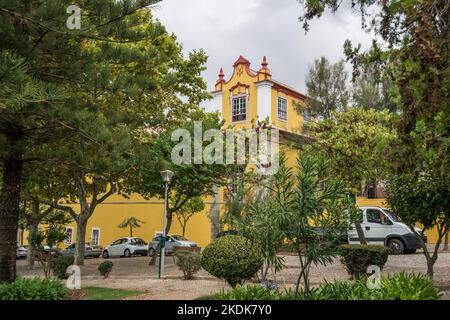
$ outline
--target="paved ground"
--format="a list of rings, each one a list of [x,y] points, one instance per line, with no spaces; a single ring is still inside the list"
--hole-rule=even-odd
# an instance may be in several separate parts
[[[198,273],[195,280],[187,281],[183,280],[181,272],[174,263],[173,257],[169,256],[166,260],[165,278],[161,281],[157,277],[157,266],[148,266],[148,257],[118,258],[112,258],[114,266],[109,279],[103,279],[96,268],[103,260],[102,258],[94,259],[86,259],[85,264],[82,268],[82,287],[88,287],[92,286],[99,287],[120,288],[134,290],[142,290],[146,294],[132,299],[168,300],[173,299],[191,299],[221,291],[228,288],[227,284],[223,281],[215,279],[203,270]],[[426,259],[421,253],[410,255],[390,256],[382,274],[393,274],[403,271],[419,273],[426,273]],[[342,264],[337,260],[332,264],[325,267],[319,266],[311,268],[311,279],[312,285],[317,285],[325,280],[344,280],[349,278]],[[435,283],[446,292],[446,298],[450,299],[450,253],[441,253],[435,267]],[[295,283],[299,270],[298,258],[294,256],[285,256],[286,268],[281,272],[273,277],[281,286],[290,287]],[[18,274],[22,276],[43,276],[40,266],[36,266],[31,269],[25,265],[25,261],[19,260],[17,264]]]

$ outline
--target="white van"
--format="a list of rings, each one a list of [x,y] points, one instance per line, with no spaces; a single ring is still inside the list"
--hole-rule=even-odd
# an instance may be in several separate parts
[[[420,243],[415,234],[408,226],[400,221],[397,216],[386,208],[374,207],[359,207],[363,212],[363,221],[361,225],[366,239],[369,244],[386,246],[390,248],[391,252],[395,254],[410,253],[415,253],[416,250],[421,248]],[[350,225],[348,232],[348,240],[350,244],[360,244],[355,225]],[[415,231],[421,235],[426,240],[421,229],[416,227]]]

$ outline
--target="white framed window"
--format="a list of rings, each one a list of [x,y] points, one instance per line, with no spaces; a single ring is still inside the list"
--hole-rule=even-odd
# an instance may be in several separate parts
[[[100,228],[92,228],[91,235],[91,241],[93,245],[99,245],[100,243]]]
[[[65,244],[69,244],[68,245],[73,243],[73,227],[66,227],[66,232],[65,230],[66,236],[66,237],[64,241]]]
[[[232,100],[232,122],[246,121],[247,117],[247,96],[240,96],[238,97],[234,97]]]
[[[286,99],[282,97],[278,97],[278,106],[277,110],[278,118],[282,120],[287,120],[287,99]]]

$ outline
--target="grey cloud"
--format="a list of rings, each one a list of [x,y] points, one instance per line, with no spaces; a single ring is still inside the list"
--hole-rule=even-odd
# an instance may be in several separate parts
[[[274,78],[305,92],[305,78],[308,69],[315,59],[323,55],[334,61],[343,58],[343,44],[346,39],[350,39],[355,43],[361,43],[367,47],[371,41],[371,36],[361,29],[360,17],[348,8],[341,10],[335,15],[327,13],[320,19],[312,22],[309,34],[305,33],[298,18],[303,9],[297,0],[227,0],[164,0],[153,13],[166,26],[168,31],[175,33],[186,51],[203,48],[209,56],[207,67],[204,76],[211,89],[214,84],[219,70],[223,66],[226,77],[231,75],[233,62],[242,54],[251,61],[253,69],[258,69],[263,55],[266,55]]]

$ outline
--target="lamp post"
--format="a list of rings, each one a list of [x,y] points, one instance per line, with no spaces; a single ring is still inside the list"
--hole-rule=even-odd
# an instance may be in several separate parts
[[[160,236],[160,259],[158,276],[159,280],[162,277],[164,269],[165,247],[165,243],[167,235],[166,234],[167,209],[168,205],[168,187],[171,180],[174,174],[172,171],[168,170],[163,170],[165,171],[161,171],[161,175],[162,179],[165,184],[164,210],[163,225],[163,234],[161,238]]]

